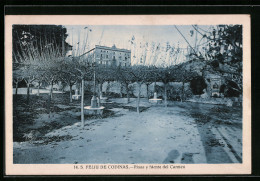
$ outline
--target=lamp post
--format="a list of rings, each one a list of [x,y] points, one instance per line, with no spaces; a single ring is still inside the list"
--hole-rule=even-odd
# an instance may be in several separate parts
[[[94,81],[93,79],[94,83],[94,88],[93,95],[91,101],[91,108],[95,108],[99,107],[98,102],[96,95],[96,77],[95,66],[95,62],[92,64],[94,68]]]

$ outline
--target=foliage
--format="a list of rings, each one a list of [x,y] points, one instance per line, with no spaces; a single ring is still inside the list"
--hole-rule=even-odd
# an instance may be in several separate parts
[[[69,44],[65,41],[68,35],[67,34],[67,29],[60,25],[13,25],[12,29],[13,39],[12,44],[13,42],[13,60],[20,63],[23,62],[24,58],[30,54],[39,53],[39,55],[43,55],[45,51],[50,49],[50,47],[54,48],[56,51],[58,48],[59,52],[60,52],[68,50],[69,46]],[[64,50],[61,50],[63,46]],[[19,56],[14,56],[17,55]]]
[[[238,97],[240,93],[240,92],[236,90],[239,90],[238,86],[235,82],[231,81],[228,81],[226,88],[224,92],[224,96],[227,97]]]
[[[206,60],[207,64],[213,71],[225,76],[226,80],[229,81],[235,82],[236,85],[234,91],[242,93],[242,82],[243,78],[242,71],[242,54],[243,50],[242,41],[242,25],[219,25],[210,32],[205,33],[201,33],[198,28],[194,27],[196,31],[197,31],[207,40],[207,44],[202,48],[205,52],[204,59]],[[229,89],[233,89],[232,85]],[[200,53],[201,57],[203,55]]]
[[[174,71],[175,71],[173,68],[173,66],[169,67],[163,68],[158,68],[158,72],[157,74],[159,79],[157,79],[161,81],[165,84],[166,84],[172,81],[175,81]]]
[[[97,65],[95,69],[96,73],[96,79],[98,83],[102,84],[106,81],[112,81],[117,80],[117,76],[116,72],[117,72],[116,68],[111,66],[109,67],[108,67],[104,65]]]
[[[207,87],[207,83],[206,85],[204,78],[202,76],[198,76],[194,78],[193,78],[190,83],[190,87],[194,95],[199,95],[203,94],[203,90]]]
[[[171,75],[175,78],[173,79],[177,82],[182,82],[186,83],[191,81],[193,78],[198,76],[198,74],[194,71],[190,71],[185,69],[185,67],[181,66],[175,66],[171,68],[172,73]]]
[[[209,40],[208,46],[209,46],[208,52],[207,52],[209,59],[213,60],[217,60],[222,63],[225,62],[231,65],[238,62],[242,62],[242,26],[240,25],[219,25],[218,24],[217,29],[213,29],[209,36],[203,36]]]

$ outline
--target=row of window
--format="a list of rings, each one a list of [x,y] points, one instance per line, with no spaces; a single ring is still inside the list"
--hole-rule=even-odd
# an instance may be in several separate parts
[[[103,54],[101,54],[100,57],[103,58]],[[119,55],[119,59],[122,59],[121,55],[120,57]],[[106,55],[107,60],[108,59],[108,55]],[[113,59],[115,59],[115,56],[113,56]],[[125,60],[127,60],[127,57],[125,57]],[[129,56],[128,58],[130,58]],[[98,55],[97,56],[98,58]]]
[[[101,52],[105,52],[108,53],[108,51],[103,51],[105,50],[102,51],[101,49]],[[125,53],[125,57],[127,54],[128,53]],[[112,53],[115,54],[115,52]],[[120,54],[121,56],[121,51]]]
[[[99,64],[107,65],[111,65],[111,62],[105,61],[99,61]],[[119,62],[119,66],[127,66],[127,63],[123,63]]]

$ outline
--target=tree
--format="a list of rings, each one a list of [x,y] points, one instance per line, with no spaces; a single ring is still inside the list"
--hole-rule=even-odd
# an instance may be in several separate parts
[[[23,76],[23,80],[26,82],[27,88],[27,103],[29,103],[30,89],[31,84],[37,79],[37,73],[38,75],[37,66],[35,65],[28,65],[24,66],[23,68],[21,68]]]
[[[17,95],[18,91],[18,87],[19,81],[20,83],[23,79],[23,75],[21,69],[17,68],[18,67],[14,68],[13,66],[13,83],[14,83],[16,88],[15,89],[15,95]]]
[[[172,67],[167,67],[165,68],[161,68],[157,69],[159,70],[159,80],[163,82],[164,84],[164,99],[165,107],[167,107],[167,89],[168,83],[175,80],[174,75],[174,69],[170,68]]]
[[[102,95],[102,91],[103,83],[106,81],[111,81],[116,80],[115,72],[115,68],[111,66],[107,67],[109,66],[101,65],[97,65],[95,71],[96,69],[96,80],[98,84],[98,95],[99,99],[100,99]]]
[[[44,48],[47,48],[51,46],[56,49],[58,48],[62,54],[64,56],[66,52],[70,47],[70,45],[65,41],[68,35],[67,32],[66,28],[60,25],[13,25],[12,30],[13,39],[12,44],[13,42],[13,53],[14,51],[13,57],[16,55],[20,55],[20,58],[16,59],[17,62],[22,63],[24,59],[23,56],[27,56],[25,55],[28,54],[28,47],[33,47],[39,51],[37,52],[42,52]]]
[[[224,77],[227,79],[225,80],[234,82],[238,86],[234,86],[228,87],[242,94],[242,82],[243,78],[242,71],[242,54],[243,50],[242,41],[242,25],[219,25],[210,32],[208,33],[201,33],[197,26],[193,28],[204,37],[203,38],[207,39],[207,43],[204,49],[206,52],[203,59],[207,60],[207,64],[212,70],[226,76]]]
[[[194,95],[200,95],[204,92],[202,91],[207,87],[207,83],[206,85],[204,78],[202,76],[198,76],[194,78],[193,78],[190,83],[190,87]]]
[[[132,75],[133,81],[137,83],[138,89],[137,106],[137,112],[139,115],[140,111],[139,107],[140,101],[141,85],[145,82],[145,78],[147,77],[148,72],[149,72],[147,67],[145,66],[132,66],[131,72],[130,72]]]
[[[45,72],[44,75],[44,81],[48,83],[51,86],[50,91],[50,97],[52,100],[53,96],[53,85],[59,81],[60,80],[60,75],[62,71],[62,66],[61,66],[65,59],[61,54],[62,53],[58,50],[60,49],[55,49],[51,48],[51,50],[46,52],[45,55],[47,57],[42,57],[43,60],[37,65],[41,68],[38,68]]]
[[[93,73],[94,68],[95,70],[95,66],[94,62],[92,66],[89,66],[91,65],[85,63],[84,58],[83,60],[78,57],[73,57],[73,61],[72,59],[73,64],[73,68],[75,71],[73,73],[77,78],[81,80],[81,124],[82,128],[83,128],[85,124],[84,111],[84,90],[85,80],[91,80]],[[94,89],[95,91],[95,87],[94,85]]]
[[[180,82],[182,82],[182,86],[181,93],[182,91],[181,101],[184,101],[185,99],[185,94],[184,87],[185,83],[191,82],[192,79],[198,76],[199,75],[195,72],[190,70],[185,69],[185,67],[181,66],[176,66],[174,67],[173,68],[173,72],[175,79],[175,81]]]
[[[66,85],[68,85],[70,89],[70,102],[72,102],[72,86],[75,85],[78,79],[78,77],[76,75],[73,62],[72,62],[69,60],[65,61],[64,61],[62,65],[62,70],[59,76],[62,81],[66,83]]]
[[[36,79],[38,72],[39,65],[38,67],[39,61],[39,51],[34,49],[34,47],[32,46],[28,46],[26,50],[23,50],[20,54],[19,52],[15,52],[13,47],[12,53],[13,57],[13,71],[14,78],[18,78],[19,76],[20,80],[25,80],[27,87],[27,100],[29,104],[30,86]],[[22,63],[19,63],[18,60],[22,61]]]
[[[38,85],[37,96],[41,95],[40,94],[40,87],[43,81],[44,81],[45,75],[45,70],[39,70],[36,76],[36,80],[34,81],[37,81]]]
[[[54,77],[57,77],[58,64],[64,59],[65,51],[69,46],[65,41],[67,36],[66,32],[66,28],[61,26],[51,25],[13,25],[12,34],[13,32],[13,47],[12,51],[13,61],[13,67],[19,67],[21,76],[25,81],[27,85],[27,96],[29,101],[30,86],[36,79],[38,82],[38,93],[39,91],[40,82],[43,81],[43,77],[46,77],[45,81],[51,82],[51,90],[50,94],[52,98],[52,89],[54,81]]]
[[[146,84],[147,98],[148,100],[149,98],[149,84],[150,86],[153,82],[155,84],[154,87],[155,88],[156,88],[156,81],[159,76],[159,71],[158,71],[159,69],[154,66],[149,66],[148,69],[147,73],[144,78],[145,78],[145,82],[144,83]],[[156,90],[153,91],[156,92]]]
[[[133,81],[133,77],[132,68],[130,67],[123,67],[119,66],[118,68],[117,66],[116,73],[117,71],[116,78],[118,82],[119,80],[119,82],[124,84],[126,89],[127,97],[127,102],[128,104],[130,100],[129,91],[129,83],[130,85]]]

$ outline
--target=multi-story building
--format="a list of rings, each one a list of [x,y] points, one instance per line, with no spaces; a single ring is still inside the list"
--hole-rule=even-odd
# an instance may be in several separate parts
[[[117,66],[130,66],[131,64],[131,51],[126,49],[122,49],[116,48],[115,44],[111,47],[102,46],[96,45],[95,48],[94,48],[80,56],[80,59],[86,62],[87,63],[91,63],[96,62],[97,64]]]

